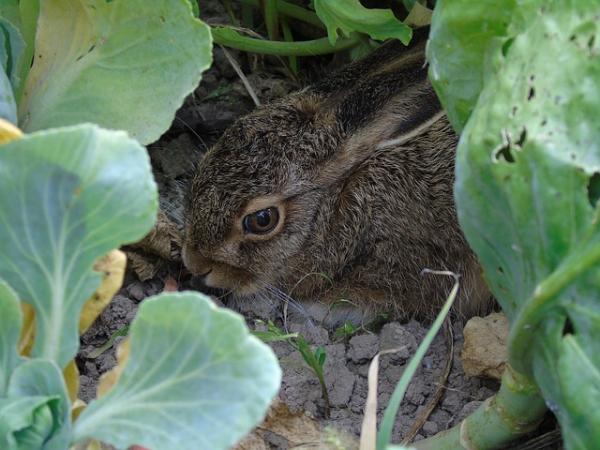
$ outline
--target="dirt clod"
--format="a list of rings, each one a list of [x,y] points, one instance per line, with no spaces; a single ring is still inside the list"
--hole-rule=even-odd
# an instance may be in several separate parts
[[[350,360],[358,364],[370,361],[376,354],[379,348],[379,340],[377,336],[370,334],[365,334],[352,337],[349,342],[349,350],[348,355]]]
[[[507,343],[509,327],[508,322],[504,314],[498,313],[493,313],[484,318],[474,317],[466,324],[464,329],[465,343],[461,356],[464,372],[470,376],[484,376],[500,380],[507,361]]]

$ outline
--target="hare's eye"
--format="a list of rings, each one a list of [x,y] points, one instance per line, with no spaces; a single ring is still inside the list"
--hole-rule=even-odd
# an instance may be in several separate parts
[[[257,211],[251,214],[246,215],[243,220],[243,228],[246,233],[259,234],[265,234],[273,230],[277,225],[279,221],[279,210],[275,207],[269,207],[269,208]]]

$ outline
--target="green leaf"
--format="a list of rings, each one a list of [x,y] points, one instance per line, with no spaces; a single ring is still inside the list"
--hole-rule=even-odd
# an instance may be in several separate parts
[[[145,149],[121,132],[110,132],[89,124],[29,134],[0,148],[0,274],[15,290],[21,300],[33,305],[36,312],[36,338],[32,355],[54,361],[62,369],[75,354],[78,347],[78,323],[81,307],[100,283],[100,276],[92,270],[93,262],[110,250],[143,237],[153,225],[157,207],[157,195]]]
[[[405,24],[411,27],[423,27],[431,24],[432,14],[432,10],[422,5],[418,2],[415,2],[410,10],[409,14],[404,21]]]
[[[16,106],[12,86],[9,79],[6,74],[4,68],[0,66],[0,118],[4,119],[16,125],[17,120],[16,115]],[[2,43],[2,38],[0,35],[0,46]]]
[[[8,398],[45,398],[50,399],[37,415],[29,428],[22,430],[15,435],[17,441],[22,448],[49,450],[63,450],[68,447],[70,436],[70,404],[66,388],[61,371],[53,362],[44,360],[28,360],[15,369],[11,378],[8,391]]]
[[[190,3],[193,13],[194,17],[199,17],[199,8],[198,1],[196,0],[188,0]]]
[[[390,9],[369,9],[362,6],[359,0],[339,0],[335,1],[325,0],[314,0],[316,13],[326,26],[330,43],[334,46],[339,36],[338,30],[345,36],[349,36],[353,32],[368,34],[372,39],[383,40],[392,38],[398,39],[406,45],[410,42],[412,35],[412,29],[397,19]]]
[[[22,323],[22,315],[19,301],[14,291],[4,281],[0,280],[0,398],[5,395],[9,379],[12,372],[20,362],[20,358],[17,351],[17,347]]]
[[[433,85],[441,100],[450,121],[457,131],[461,131],[470,115],[482,89],[488,51],[498,50],[499,38],[507,35],[509,25],[518,2],[517,0],[498,1],[494,0],[482,0],[477,2],[470,0],[438,0],[433,15],[430,32],[430,40],[427,47],[427,56],[429,63],[429,74]]]
[[[314,353],[316,361],[321,368],[323,368],[326,358],[326,353],[323,347],[320,346],[315,349],[315,353]]]
[[[130,329],[131,349],[130,356],[117,383],[106,396],[89,404],[75,424],[74,430],[75,442],[87,438],[95,438],[121,448],[136,444],[155,449],[195,450],[201,448],[216,450],[229,448],[261,421],[270,402],[279,388],[281,373],[271,349],[250,334],[241,316],[227,310],[218,308],[206,297],[197,293],[162,294],[143,302]]]
[[[461,138],[457,156],[456,196],[459,218],[467,239],[477,253],[491,288],[511,322],[509,349],[510,364],[519,372],[534,377],[548,404],[559,418],[567,448],[594,448],[599,440],[600,418],[597,409],[600,366],[600,306],[597,299],[600,288],[600,210],[592,189],[594,175],[600,171],[600,125],[597,118],[600,113],[600,26],[597,20],[600,8],[597,2],[554,1],[541,2],[519,34],[491,46],[488,52],[496,70],[486,72],[480,97]]]
[[[23,63],[23,59],[24,41],[18,28],[10,22],[4,18],[0,16],[0,59],[5,71],[11,82],[13,90],[18,90],[21,80],[19,71]]]
[[[44,440],[52,433],[53,425],[53,418],[50,404],[57,402],[57,397],[14,397],[12,398],[0,398],[0,447],[4,450],[38,450],[42,448]]]
[[[288,334],[282,333],[274,333],[271,331],[252,331],[252,334],[258,338],[263,342],[268,343],[273,342],[288,341],[297,337],[299,333],[292,333]]]
[[[411,11],[417,2],[416,0],[402,0],[402,2],[404,6],[407,11]]]
[[[95,348],[87,353],[86,358],[91,359],[97,359],[100,355],[113,346],[117,338],[127,336],[129,329],[129,325],[125,325],[111,335],[107,341],[99,347]]]
[[[20,27],[27,47],[33,49],[35,45],[35,38],[40,7],[40,0],[17,0],[20,20]],[[11,2],[15,0],[7,0]]]
[[[40,7],[40,0],[27,0],[25,1],[19,1],[19,5],[20,25],[13,21],[13,24],[17,25],[21,31],[25,46],[21,63],[18,71],[20,80],[24,83],[19,83],[19,87],[15,89],[17,101],[21,99],[22,94],[25,83],[24,82],[30,70],[35,48],[35,40],[37,28],[37,24]]]
[[[23,85],[22,81],[25,79],[30,67],[33,53],[33,39],[35,35],[37,16],[33,18],[31,23],[29,11],[35,11],[38,6],[39,0],[29,0],[20,2],[17,0],[0,0],[0,30],[3,35],[0,39],[3,41],[0,46],[0,53],[4,52],[6,57],[5,62],[3,59],[5,70],[11,81],[15,98],[19,98]]]
[[[31,131],[84,122],[93,122],[107,128],[123,129],[143,144],[153,142],[169,127],[175,112],[181,105],[185,97],[197,87],[202,72],[211,64],[211,36],[207,26],[193,17],[190,3],[186,0],[133,0],[108,2],[104,0],[49,0],[42,2],[38,24],[35,57],[19,107],[19,123],[24,130]]]
[[[534,372],[541,383],[543,390],[551,398],[546,402],[559,419],[563,432],[563,437],[566,449],[581,449],[594,448],[594,444],[600,441],[600,411],[596,406],[600,400],[600,372],[598,368],[598,358],[592,352],[598,348],[597,335],[595,343],[590,348],[585,341],[591,335],[577,331],[576,335],[568,334],[563,336],[564,321],[557,320],[552,325],[548,324],[544,327],[545,335],[554,336],[552,340],[544,339],[537,343],[541,354],[536,358]],[[589,317],[598,325],[598,306]]]
[[[19,0],[0,0],[0,17],[4,18],[19,28],[20,23]]]
[[[0,16],[0,117],[14,124],[17,124],[17,109],[15,99],[14,90],[18,88],[20,83],[19,71],[22,64],[22,56],[24,43],[18,29],[4,17]],[[0,8],[0,15],[2,12],[2,8]]]

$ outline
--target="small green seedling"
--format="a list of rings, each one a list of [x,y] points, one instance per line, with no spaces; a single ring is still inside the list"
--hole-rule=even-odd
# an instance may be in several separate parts
[[[120,337],[124,337],[128,335],[130,326],[129,325],[125,325],[118,330],[113,333],[110,337],[105,343],[89,352],[90,353],[86,356],[91,359],[96,359],[102,354],[109,349],[115,344],[116,339]]]
[[[341,341],[346,341],[351,337],[359,331],[359,327],[350,322],[344,322],[342,325],[335,329],[334,334],[334,339]]]
[[[308,366],[316,375],[321,387],[323,398],[325,402],[325,415],[329,418],[330,404],[327,388],[324,377],[324,366],[326,359],[326,354],[325,350],[322,346],[318,346],[313,350],[310,345],[302,335],[298,333],[286,333],[278,327],[271,321],[266,322],[267,331],[254,331],[253,334],[265,342],[287,341],[294,349],[298,351]]]
[[[266,343],[282,341],[288,341],[294,339],[298,337],[298,333],[285,333],[276,326],[270,321],[266,324],[267,326],[267,331],[253,331],[252,334],[253,334],[264,342]],[[258,324],[265,323],[261,321],[257,321]]]

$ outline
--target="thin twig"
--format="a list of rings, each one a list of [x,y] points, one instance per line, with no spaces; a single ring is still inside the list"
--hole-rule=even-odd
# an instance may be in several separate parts
[[[239,65],[227,50],[223,46],[219,44],[219,46],[222,50],[228,61],[238,76],[241,80],[245,88],[252,99],[256,107],[261,105],[260,101],[253,88],[250,84],[247,78],[244,74]]]

